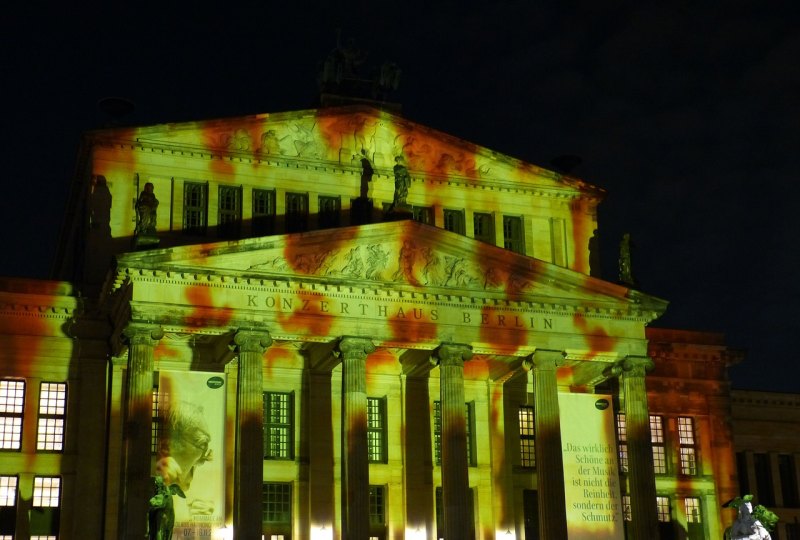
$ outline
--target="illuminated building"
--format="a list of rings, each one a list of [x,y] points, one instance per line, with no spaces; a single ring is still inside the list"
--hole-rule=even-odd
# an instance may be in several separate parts
[[[355,106],[136,128],[103,129],[85,135],[57,256],[56,282],[8,281],[3,289],[3,463],[0,480],[7,504],[2,523],[15,523],[16,533],[69,538],[142,538],[154,470],[182,488],[186,497],[175,496],[178,537],[295,538],[608,538],[653,538],[686,530],[690,538],[721,537],[721,503],[736,494],[725,369],[734,355],[716,335],[647,329],[666,308],[666,301],[589,275],[589,245],[603,191],[580,180],[548,171],[371,108]],[[397,198],[396,179],[410,175],[406,206]],[[143,205],[156,231],[142,223]]]

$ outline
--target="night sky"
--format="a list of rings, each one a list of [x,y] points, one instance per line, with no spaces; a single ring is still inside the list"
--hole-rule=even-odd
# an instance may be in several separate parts
[[[129,2],[81,12],[66,6],[24,14],[5,7],[0,19],[3,92],[6,117],[3,130],[4,182],[1,275],[48,278],[81,133],[108,121],[95,105],[102,96],[125,96],[138,107],[124,122],[137,125],[312,108],[318,95],[316,79],[320,64],[336,45],[336,29],[369,54],[365,68],[393,60],[403,69],[397,98],[406,118],[546,168],[556,155],[578,155],[583,161],[572,174],[609,191],[599,214],[605,276],[615,280],[619,238],[630,231],[634,242],[633,271],[643,291],[672,302],[657,326],[724,332],[731,345],[747,349],[747,360],[731,371],[735,388],[800,392],[794,340],[800,333],[800,319],[793,311],[800,300],[797,216],[800,140],[800,19],[792,13],[790,1],[668,2],[514,2],[394,2],[367,3],[300,3],[275,7],[266,2],[220,4],[215,11],[202,11],[197,4],[152,8]]]

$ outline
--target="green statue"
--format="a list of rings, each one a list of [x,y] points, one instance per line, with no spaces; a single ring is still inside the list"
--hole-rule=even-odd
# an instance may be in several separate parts
[[[185,499],[185,495],[177,484],[172,484],[168,488],[162,476],[154,476],[152,479],[154,483],[155,493],[149,500],[148,521],[148,540],[172,540],[175,518],[175,514],[173,500],[173,495],[176,494]]]

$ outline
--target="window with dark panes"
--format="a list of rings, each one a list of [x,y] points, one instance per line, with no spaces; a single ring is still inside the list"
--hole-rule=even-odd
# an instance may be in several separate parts
[[[503,216],[503,228],[504,248],[517,253],[524,253],[524,241],[522,231],[522,218],[518,216]]]
[[[464,235],[466,233],[465,226],[464,210],[444,209],[444,228],[449,231]]]
[[[486,213],[473,213],[474,237],[476,239],[494,245],[496,242],[495,236],[494,217],[492,214]]]
[[[318,220],[319,228],[332,228],[340,226],[341,202],[341,198],[337,196],[319,196],[319,207]]]
[[[241,187],[235,186],[219,186],[218,213],[218,234],[222,237],[235,238],[240,236],[242,213],[242,191]]]
[[[275,200],[276,190],[253,189],[252,194],[252,232],[254,236],[264,236],[274,234],[276,205]]]
[[[263,401],[264,411],[264,459],[271,459],[288,460],[293,459],[293,397],[291,393],[271,392],[265,392]]]
[[[286,226],[286,232],[303,232],[307,230],[308,226],[308,193],[290,193],[286,192],[286,206],[285,210]]]
[[[207,225],[207,187],[206,183],[184,182],[184,189],[183,226],[183,232],[190,234],[205,234]]]

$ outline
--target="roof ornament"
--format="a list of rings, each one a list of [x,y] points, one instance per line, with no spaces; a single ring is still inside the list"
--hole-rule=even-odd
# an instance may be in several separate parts
[[[634,244],[632,243],[630,233],[624,233],[620,243],[619,266],[619,282],[624,285],[631,287],[636,287],[636,282],[633,276],[631,266],[631,255]]]

